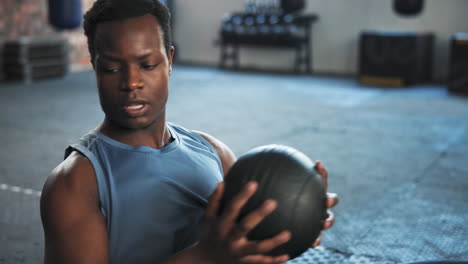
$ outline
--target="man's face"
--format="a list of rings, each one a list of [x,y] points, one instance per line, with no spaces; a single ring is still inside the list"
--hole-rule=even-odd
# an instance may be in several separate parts
[[[143,129],[151,126],[164,117],[166,104],[168,97],[168,81],[171,70],[173,49],[167,54],[164,46],[162,30],[156,18],[152,14],[128,19],[121,21],[104,22],[98,25],[95,39],[96,55],[94,63],[101,106],[106,116],[106,120],[119,127],[130,129]]]

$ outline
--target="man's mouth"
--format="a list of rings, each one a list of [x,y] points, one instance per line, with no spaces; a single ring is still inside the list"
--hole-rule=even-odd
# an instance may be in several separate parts
[[[143,103],[133,103],[131,104],[125,105],[124,108],[125,111],[129,116],[134,117],[140,116],[144,114],[148,106],[147,104]]]
[[[144,105],[142,104],[133,104],[135,105],[130,105],[126,106],[127,109],[131,111],[133,111],[143,108]]]

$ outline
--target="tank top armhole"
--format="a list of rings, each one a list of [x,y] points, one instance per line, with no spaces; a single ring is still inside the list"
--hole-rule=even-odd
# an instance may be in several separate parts
[[[81,154],[87,158],[91,163],[94,169],[95,174],[98,187],[99,200],[100,204],[100,208],[101,212],[106,219],[108,225],[109,225],[108,218],[110,214],[108,211],[110,207],[109,194],[107,190],[102,186],[108,186],[105,182],[105,176],[103,172],[102,168],[98,160],[94,154],[89,150],[85,147],[79,144],[74,144],[69,146],[66,151],[65,158],[74,150],[78,151]]]
[[[218,153],[214,147],[203,137],[199,134],[194,131],[190,130],[191,134],[199,140],[203,145],[207,146],[210,150],[217,158],[218,159],[216,159],[222,176],[223,174],[224,176],[224,172],[220,157]]]

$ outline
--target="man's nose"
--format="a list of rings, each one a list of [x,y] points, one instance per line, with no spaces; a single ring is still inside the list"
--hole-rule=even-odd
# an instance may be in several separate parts
[[[128,67],[125,75],[122,87],[123,90],[132,90],[139,89],[143,88],[144,84],[140,73],[138,68],[132,67]]]

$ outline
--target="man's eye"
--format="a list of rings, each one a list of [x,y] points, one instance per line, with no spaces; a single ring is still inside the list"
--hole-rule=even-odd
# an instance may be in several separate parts
[[[158,64],[142,64],[142,65],[141,67],[146,70],[150,70],[154,69],[157,65]]]
[[[116,73],[120,70],[116,67],[111,67],[101,66],[100,69],[102,72],[107,73]]]
[[[118,72],[118,69],[116,68],[106,68],[104,71],[107,73],[114,73]]]

